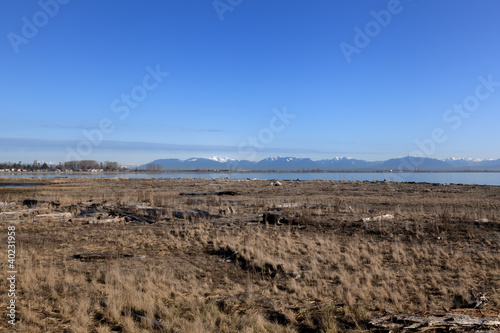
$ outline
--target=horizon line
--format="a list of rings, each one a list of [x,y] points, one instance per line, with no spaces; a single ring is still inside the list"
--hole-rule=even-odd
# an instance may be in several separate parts
[[[441,161],[461,161],[476,162],[500,160],[500,158],[474,158],[452,157],[442,158],[414,155],[409,155],[377,160],[370,160],[355,158],[348,156],[336,156],[331,158],[315,159],[308,157],[300,157],[277,155],[279,156],[271,156],[256,160],[240,159],[235,159],[227,157],[221,158],[217,156],[210,157],[198,157],[196,156],[185,159],[171,157],[173,158],[166,158],[156,159],[149,162],[136,164],[132,163],[122,163],[116,162],[121,165],[134,166],[138,166],[145,165],[164,160],[177,160],[183,162],[196,159],[203,159],[221,163],[222,164],[226,164],[230,162],[241,162],[241,161],[257,163],[265,160],[282,158],[284,159],[308,160],[315,162],[338,160],[353,160],[373,163],[380,162],[384,162],[395,159],[417,158],[420,159],[429,159]],[[19,161],[25,165],[33,165],[34,161],[38,163],[46,163],[49,165],[58,165],[62,163],[79,161],[114,162],[109,160],[103,161],[92,159],[86,159],[66,161],[58,161],[56,162],[41,160],[34,158],[32,163]],[[0,164],[19,164],[19,162],[3,161]]]

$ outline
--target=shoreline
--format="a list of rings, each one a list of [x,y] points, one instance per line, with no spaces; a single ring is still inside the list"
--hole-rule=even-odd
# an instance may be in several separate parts
[[[27,174],[34,175],[38,174],[43,175],[59,175],[92,175],[107,174],[111,175],[116,174],[169,174],[185,173],[202,174],[206,173],[229,174],[261,173],[312,173],[314,174],[319,173],[377,173],[399,174],[412,173],[500,173],[500,171],[490,170],[426,170],[404,171],[372,170],[231,170],[173,170],[153,171],[141,170],[135,171],[131,170],[127,171],[99,172],[82,171],[72,172],[22,172],[16,171],[0,172],[0,175],[16,174]]]

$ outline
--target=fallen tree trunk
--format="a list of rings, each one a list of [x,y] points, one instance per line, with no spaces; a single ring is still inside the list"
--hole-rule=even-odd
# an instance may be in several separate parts
[[[64,222],[69,221],[67,220],[73,216],[71,215],[73,214],[65,212],[67,213],[61,213],[41,214],[35,216],[34,221],[37,222]]]

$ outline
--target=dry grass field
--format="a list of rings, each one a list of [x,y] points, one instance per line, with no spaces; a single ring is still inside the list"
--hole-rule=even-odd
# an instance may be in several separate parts
[[[1,259],[7,265],[7,225],[16,226],[17,304],[17,332],[357,332],[403,330],[404,323],[394,322],[396,316],[404,314],[425,317],[456,313],[499,321],[500,295],[500,187],[417,183],[311,181],[282,181],[278,184],[263,180],[189,179],[57,179],[0,179],[0,186],[8,184],[17,186],[0,188],[0,222],[2,226]],[[6,320],[7,283],[0,285],[1,314],[0,331],[13,330]],[[486,324],[453,328],[466,331],[498,331],[499,326]],[[441,332],[451,328],[429,323],[414,329]],[[471,299],[471,291],[488,299],[482,305]],[[373,324],[378,317],[393,321],[383,326]]]

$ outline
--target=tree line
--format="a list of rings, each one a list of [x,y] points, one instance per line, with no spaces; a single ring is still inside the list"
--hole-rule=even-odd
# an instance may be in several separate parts
[[[14,163],[10,162],[6,162],[0,163],[0,169],[35,171],[86,171],[99,170],[111,172],[112,171],[123,171],[127,169],[123,167],[117,162],[108,161],[102,162],[98,162],[94,160],[81,160],[79,161],[74,161],[62,162],[57,165],[44,163],[39,163],[35,161],[33,164],[23,164],[22,162]]]

